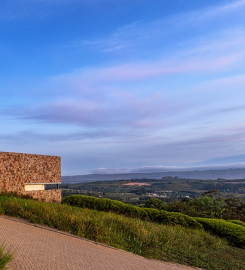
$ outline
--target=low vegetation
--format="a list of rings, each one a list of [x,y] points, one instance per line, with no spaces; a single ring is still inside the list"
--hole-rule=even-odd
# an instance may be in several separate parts
[[[131,218],[111,212],[105,212],[61,204],[39,202],[31,200],[11,197],[0,196],[0,214],[4,214],[26,219],[34,223],[43,224],[89,239],[144,256],[150,258],[166,261],[170,261],[198,267],[206,269],[223,270],[227,269],[234,270],[245,269],[245,250],[240,248],[229,246],[226,240],[212,235],[206,231],[198,229],[187,228],[180,226],[168,226],[143,220],[136,218]]]
[[[175,226],[177,225],[189,228],[197,228],[202,229],[204,226],[204,229],[214,234],[227,239],[229,242],[231,244],[238,247],[245,248],[245,223],[233,221],[229,222],[224,220],[218,219],[196,218],[192,218],[186,215],[179,213],[168,212],[163,210],[159,210],[151,208],[142,208],[126,204],[121,202],[108,199],[101,199],[87,196],[77,195],[73,195],[75,196],[70,196],[63,199],[62,203],[85,208],[93,209],[101,211],[110,211],[130,217],[138,218],[167,225],[171,225]],[[146,206],[149,205],[149,202],[158,202],[158,199],[152,199],[146,202]],[[210,197],[204,197],[202,201],[209,201]]]
[[[245,248],[245,223],[240,224],[236,224],[232,222],[229,222],[225,220],[217,219],[199,218],[195,218],[198,222],[202,224],[205,229],[206,230],[214,234],[227,239],[229,243],[233,245],[241,248]]]
[[[244,227],[245,227],[245,223],[241,221],[237,220],[228,220],[229,222],[240,225]]]
[[[216,218],[230,220],[234,219],[239,220],[245,222],[245,203],[241,200],[243,199],[232,196],[227,197],[229,198],[214,197],[219,195],[216,190],[212,190],[204,193],[202,197],[196,198],[192,200],[185,198],[180,201],[177,201],[173,203],[164,203],[161,199],[157,198],[152,198],[146,201],[144,207],[150,208],[154,208],[160,210],[165,210],[171,212],[178,212],[193,217]]]
[[[4,270],[9,268],[7,266],[12,259],[13,259],[13,253],[12,253],[8,250],[9,251],[5,251],[5,249],[3,245],[1,245],[0,248],[0,270]]]
[[[189,228],[197,228],[201,229],[203,227],[199,223],[192,218],[186,215],[179,213],[172,213],[162,210],[153,209],[147,208],[142,208],[138,207],[128,204],[123,203],[119,201],[107,199],[101,199],[89,196],[78,195],[75,195],[64,198],[62,202],[64,204],[97,210],[101,211],[112,212],[125,215],[125,216],[130,217],[138,218],[144,220],[155,222],[167,225],[178,225]]]

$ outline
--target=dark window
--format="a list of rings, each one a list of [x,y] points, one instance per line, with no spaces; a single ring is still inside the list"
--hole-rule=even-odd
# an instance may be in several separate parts
[[[55,184],[45,184],[44,190],[45,189],[46,190],[59,189],[59,184],[53,183]]]

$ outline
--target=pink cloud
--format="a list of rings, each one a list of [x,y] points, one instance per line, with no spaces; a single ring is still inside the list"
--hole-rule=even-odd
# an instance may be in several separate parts
[[[167,118],[180,112],[177,108],[178,104],[168,104],[164,95],[158,92],[142,97],[133,93],[124,92],[120,91],[113,94],[113,96],[107,95],[104,100],[83,98],[73,99],[64,99],[43,104],[41,104],[32,108],[25,108],[18,110],[18,115],[22,115],[23,118],[34,119],[44,122],[59,123],[66,123],[75,124],[80,126],[97,128],[100,127],[109,127],[113,129],[119,127],[127,129],[134,128],[147,129],[156,128],[160,126],[168,125]]]
[[[231,67],[236,63],[240,61],[244,58],[244,53],[239,52],[233,54],[210,57],[204,56],[185,58],[187,56],[169,59],[164,59],[159,61],[151,62],[131,63],[113,66],[83,70],[76,70],[69,74],[65,74],[50,78],[50,84],[54,83],[58,86],[64,87],[64,85],[70,89],[78,91],[76,92],[84,93],[88,95],[95,92],[103,96],[103,92],[114,88],[116,83],[124,83],[144,80],[150,78],[161,78],[164,76],[176,74],[189,74],[219,72]]]

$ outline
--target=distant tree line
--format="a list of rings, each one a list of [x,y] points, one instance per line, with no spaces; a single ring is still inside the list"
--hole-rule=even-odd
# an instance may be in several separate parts
[[[144,207],[149,208],[154,208],[160,210],[164,210],[172,212],[178,212],[194,217],[219,218],[230,220],[236,219],[245,222],[245,202],[240,198],[235,197],[231,195],[227,198],[218,198],[214,197],[219,194],[217,190],[210,190],[212,191],[205,192],[202,197],[192,200],[185,198],[181,201],[176,202],[167,204],[162,202],[162,200],[158,198],[152,198],[146,201]]]
[[[219,182],[213,181],[215,182],[211,182],[207,183],[204,187],[204,190],[214,190],[212,189],[222,192],[230,192],[234,193],[245,194],[245,181],[240,183],[238,182],[234,183],[230,183],[224,182],[225,183]]]

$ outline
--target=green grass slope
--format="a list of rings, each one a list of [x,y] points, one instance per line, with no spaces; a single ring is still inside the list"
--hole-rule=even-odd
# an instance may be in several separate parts
[[[163,210],[159,210],[151,208],[142,208],[127,204],[125,204],[119,201],[107,199],[102,199],[94,197],[81,195],[74,195],[65,198],[62,202],[64,204],[103,211],[109,211],[124,215],[130,217],[140,218],[140,219],[163,224],[177,226],[175,225],[182,226],[188,228],[204,229],[214,234],[224,238],[228,240],[230,244],[241,248],[245,248],[245,227],[243,222],[239,221],[228,221],[220,219],[214,219],[191,217],[180,213],[168,212]]]
[[[203,268],[205,269],[224,270],[226,269],[233,270],[245,269],[245,250],[234,247],[230,247],[225,240],[211,235],[203,230],[194,229],[177,226],[169,226],[145,221],[135,218],[130,218],[110,212],[105,212],[83,208],[74,207],[66,205],[50,203],[46,203],[28,200],[0,196],[0,214],[24,218],[34,223],[43,224],[89,239],[131,252],[146,257],[166,261],[170,261]]]

